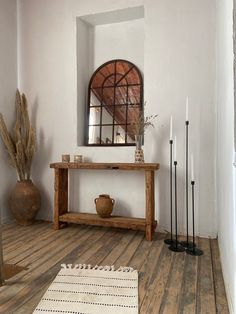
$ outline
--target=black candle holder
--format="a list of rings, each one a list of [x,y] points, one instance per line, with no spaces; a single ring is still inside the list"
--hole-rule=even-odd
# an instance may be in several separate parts
[[[186,167],[185,171],[186,179],[185,181],[186,185],[186,241],[181,241],[181,245],[186,248],[190,248],[194,246],[194,243],[190,241],[189,240],[189,232],[188,225],[189,219],[188,215],[189,211],[188,202],[189,204],[188,195],[188,141],[189,125],[189,121],[185,121],[186,131]]]
[[[169,141],[170,145],[170,223],[171,229],[170,238],[164,240],[164,243],[168,245],[171,245],[175,243],[175,240],[173,238],[173,194],[172,173],[172,166],[173,160],[172,162],[173,150],[173,141],[172,139]]]
[[[195,204],[194,195],[194,191],[195,181],[191,181],[192,191],[192,219],[193,235],[193,246],[186,249],[186,253],[195,256],[199,256],[203,255],[203,251],[197,248],[195,242],[195,224],[194,207],[194,202]]]
[[[174,172],[175,194],[175,239],[174,243],[173,243],[169,246],[169,250],[176,252],[184,252],[185,250],[183,246],[178,242],[178,230],[177,215],[178,217],[177,205],[178,201],[177,203],[177,161],[174,161]]]

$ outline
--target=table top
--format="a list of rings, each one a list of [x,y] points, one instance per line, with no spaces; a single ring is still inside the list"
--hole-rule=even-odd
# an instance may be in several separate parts
[[[89,163],[81,162],[83,163],[75,162],[55,162],[57,163],[52,163],[50,164],[50,168],[59,169],[87,169],[114,170],[149,170],[154,171],[159,169],[161,164],[157,163]]]

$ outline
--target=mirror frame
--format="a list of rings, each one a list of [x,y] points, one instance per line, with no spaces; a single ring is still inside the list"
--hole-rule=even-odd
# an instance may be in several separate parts
[[[140,70],[139,69],[136,65],[131,62],[127,60],[121,59],[114,59],[106,62],[97,68],[91,77],[89,82],[88,89],[88,99],[86,109],[86,119],[85,136],[84,143],[85,141],[85,146],[89,146],[108,147],[130,146],[135,146],[135,143],[89,143],[89,125],[90,111],[91,105],[90,107],[91,95],[91,87],[94,79],[98,72],[103,68],[112,63],[116,64],[118,62],[123,62],[127,63],[130,67],[130,68],[126,74],[132,70],[133,69],[135,69],[138,75],[140,88],[140,110],[143,111],[143,77]],[[124,104],[124,106],[126,105],[127,106],[129,104]],[[101,128],[101,123],[100,126]]]

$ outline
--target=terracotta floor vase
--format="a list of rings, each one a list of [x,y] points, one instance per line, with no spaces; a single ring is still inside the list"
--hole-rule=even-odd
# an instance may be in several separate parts
[[[28,225],[33,223],[36,216],[40,208],[41,202],[40,194],[38,190],[31,180],[25,180],[23,181],[17,181],[16,185],[12,192],[10,199],[10,205],[12,213],[18,224],[23,225]]]
[[[114,203],[115,203],[114,199],[110,198],[110,196],[106,194],[101,194],[98,199],[97,197],[94,201],[96,206],[96,210],[98,214],[99,215],[103,218],[107,218],[110,217],[112,212]]]

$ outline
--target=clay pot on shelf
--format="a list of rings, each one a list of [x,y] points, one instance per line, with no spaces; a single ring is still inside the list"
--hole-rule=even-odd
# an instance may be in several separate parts
[[[101,218],[106,218],[110,217],[112,212],[115,201],[114,199],[110,198],[110,196],[106,194],[100,194],[99,197],[94,200],[96,206],[96,210],[99,216],[103,217]]]
[[[41,202],[40,194],[38,190],[31,180],[25,180],[21,181],[17,181],[17,182],[11,194],[10,199],[10,207],[13,215],[19,225],[29,225],[33,223],[38,212],[40,208]]]

